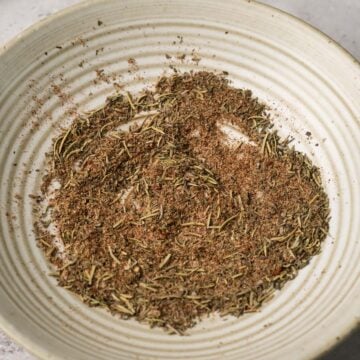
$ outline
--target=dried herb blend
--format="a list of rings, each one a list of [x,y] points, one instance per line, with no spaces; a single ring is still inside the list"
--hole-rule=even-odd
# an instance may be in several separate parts
[[[290,148],[288,140],[280,140],[263,106],[253,97],[250,91],[232,88],[222,76],[207,72],[200,72],[160,78],[154,91],[147,91],[137,97],[126,94],[109,99],[106,105],[85,118],[79,117],[54,141],[47,174],[42,185],[42,201],[48,201],[48,206],[37,226],[39,242],[54,265],[59,284],[77,294],[89,305],[105,307],[125,318],[131,317],[179,333],[194,325],[201,316],[214,312],[236,315],[255,311],[303,267],[318,253],[328,231],[329,212],[328,199],[322,188],[319,171],[306,156]],[[121,126],[139,118],[143,114],[147,114],[145,120],[132,125],[129,130],[121,130]],[[242,134],[239,139],[230,139],[226,133],[228,128],[235,128]],[[57,190],[51,190],[55,183],[60,184]]]

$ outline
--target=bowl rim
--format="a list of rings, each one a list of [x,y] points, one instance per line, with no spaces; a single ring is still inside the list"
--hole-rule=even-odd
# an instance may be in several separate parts
[[[265,9],[272,12],[277,15],[287,19],[301,27],[305,28],[318,36],[319,41],[325,42],[327,47],[331,48],[341,56],[345,57],[352,62],[352,67],[353,65],[360,74],[360,61],[345,48],[321,30],[302,19],[296,16],[274,6],[260,2],[260,0],[238,0],[240,6],[241,3],[250,3],[259,9]],[[0,63],[3,55],[12,48],[16,46],[29,35],[46,26],[55,20],[66,16],[74,11],[90,7],[95,4],[107,3],[114,0],[80,0],[80,2],[70,5],[47,16],[26,27],[16,35],[3,43],[0,48]],[[0,329],[16,343],[27,351],[32,355],[40,359],[54,359],[63,360],[55,355],[46,353],[42,347],[34,343],[20,332],[13,328],[12,323],[4,319],[0,312]],[[338,338],[329,341],[327,345],[319,346],[312,356],[317,359],[328,353],[338,344],[339,344],[360,328],[358,320],[354,317],[353,321],[342,327],[341,332],[337,335],[342,339],[338,342]],[[216,0],[206,0],[210,2],[216,2]]]

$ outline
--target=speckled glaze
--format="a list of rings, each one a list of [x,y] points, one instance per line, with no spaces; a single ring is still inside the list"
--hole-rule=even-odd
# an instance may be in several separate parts
[[[46,19],[18,36],[0,55],[0,217],[0,324],[7,333],[38,357],[48,359],[287,359],[309,359],[328,349],[339,336],[348,332],[358,323],[360,312],[359,182],[360,176],[359,140],[360,98],[360,66],[347,53],[323,35],[298,20],[271,8],[253,2],[229,0],[222,2],[211,0],[182,1],[136,0],[86,2]],[[28,195],[38,190],[44,165],[46,151],[51,147],[51,139],[69,118],[67,111],[73,107],[85,111],[102,103],[114,90],[113,85],[102,81],[94,85],[95,69],[104,69],[105,73],[114,73],[125,89],[135,91],[154,82],[169,66],[165,53],[175,56],[185,52],[190,60],[175,63],[179,70],[202,69],[228,71],[234,86],[251,88],[258,97],[272,107],[276,125],[283,136],[292,135],[297,149],[304,151],[321,167],[324,183],[330,198],[332,213],[330,235],[324,244],[322,253],[258,313],[244,316],[238,319],[213,317],[205,320],[190,331],[187,337],[170,336],[163,332],[132,321],[119,320],[102,310],[88,308],[69,292],[56,286],[56,281],[47,275],[50,270],[41,252],[36,245],[32,229],[34,220]],[[57,96],[53,84],[59,86],[71,99]],[[130,68],[127,60],[131,57],[136,59],[139,69]],[[192,52],[201,58],[198,66],[191,60]],[[312,135],[310,139],[304,134],[309,131]]]

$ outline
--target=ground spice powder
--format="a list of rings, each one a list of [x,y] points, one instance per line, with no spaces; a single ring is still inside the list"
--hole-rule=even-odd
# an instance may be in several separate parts
[[[200,317],[214,312],[239,316],[244,313],[255,311],[302,268],[319,249],[328,232],[329,214],[328,198],[322,187],[319,171],[306,156],[290,148],[290,141],[279,138],[263,105],[247,90],[233,88],[223,76],[207,72],[195,72],[160,78],[153,91],[148,90],[135,97],[128,93],[108,99],[106,105],[85,117],[79,116],[54,142],[38,202],[48,204],[36,224],[37,237],[51,263],[55,265],[59,284],[80,296],[85,303],[106,308],[124,318],[133,318],[181,334],[196,323]],[[233,140],[227,135],[228,129],[236,129],[241,136]],[[133,123],[128,130],[121,130],[129,121]]]

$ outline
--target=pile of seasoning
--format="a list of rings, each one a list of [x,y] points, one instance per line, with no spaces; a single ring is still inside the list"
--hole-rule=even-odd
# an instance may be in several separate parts
[[[321,243],[327,236],[329,221],[328,199],[322,187],[319,171],[306,156],[291,148],[288,139],[280,140],[264,107],[248,90],[232,88],[224,76],[208,72],[195,72],[160,78],[153,91],[147,90],[135,97],[128,93],[108,99],[106,105],[85,117],[80,116],[54,141],[46,176],[43,181],[41,199],[47,206],[36,225],[38,239],[51,263],[55,265],[59,285],[77,294],[88,305],[104,307],[126,319],[131,317],[154,326],[164,327],[170,332],[181,334],[205,315],[216,312],[223,316],[254,312],[303,267],[320,251]],[[229,129],[236,130],[239,136],[228,137]],[[128,130],[121,130],[128,123],[132,124]]]

